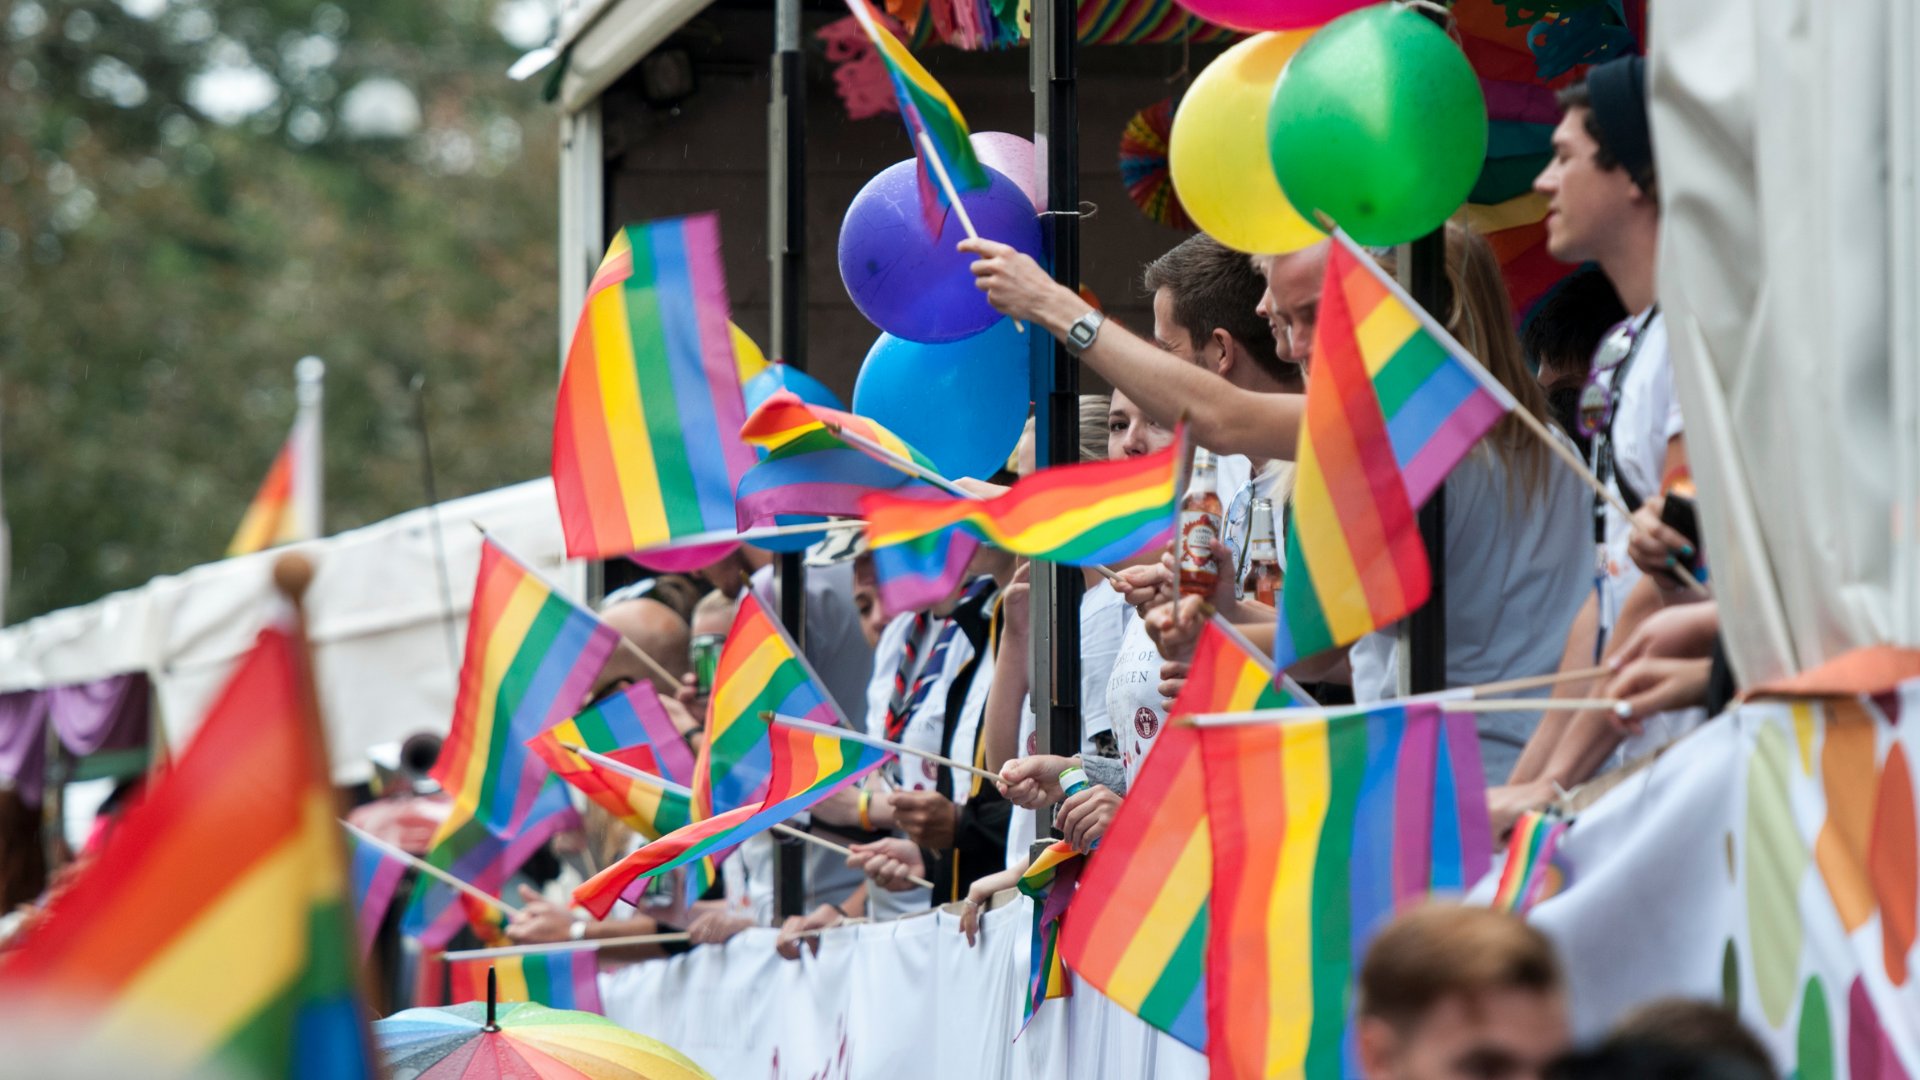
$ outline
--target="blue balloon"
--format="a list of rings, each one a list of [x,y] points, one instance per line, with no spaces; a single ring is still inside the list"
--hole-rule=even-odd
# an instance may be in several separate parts
[[[750,414],[776,392],[783,389],[793,393],[803,401],[815,405],[846,411],[844,405],[830,389],[808,374],[780,361],[773,361],[742,387],[746,410]]]
[[[838,243],[838,262],[844,285],[857,308],[875,325],[889,334],[925,343],[953,342],[982,332],[1001,318],[974,283],[971,265],[975,257],[956,248],[967,237],[959,215],[948,207],[938,237],[930,235],[922,213],[916,161],[908,160],[883,169],[855,197],[845,213]],[[987,167],[988,185],[960,196],[979,234],[1039,258],[1042,234],[1031,201],[1015,181]]]
[[[864,360],[853,394],[853,412],[880,423],[932,460],[944,476],[986,478],[1002,468],[1016,446],[1026,421],[1030,399],[1029,352],[1032,327],[1024,334],[1004,317],[981,334],[944,344],[922,344],[883,333]]]

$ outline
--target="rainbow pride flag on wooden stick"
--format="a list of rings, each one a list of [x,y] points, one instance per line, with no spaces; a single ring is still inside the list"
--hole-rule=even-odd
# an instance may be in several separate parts
[[[878,492],[861,500],[872,550],[906,544],[954,526],[1008,551],[1060,564],[1090,566],[1129,559],[1166,542],[1173,532],[1185,438],[1181,427],[1172,443],[1161,451],[1139,457],[1053,466],[1019,479],[1005,493],[989,499],[917,497]]]
[[[1214,870],[1200,734],[1186,719],[1198,714],[1310,704],[1312,700],[1292,684],[1278,685],[1266,659],[1218,616],[1209,619],[1196,645],[1188,680],[1168,712],[1168,723],[1104,838],[1080,876],[1078,895],[1061,931],[1059,950],[1068,967],[1118,1004],[1197,1051],[1207,1048],[1208,1016],[1206,987],[1208,901]]]
[[[700,546],[728,540],[736,534],[733,493],[755,457],[737,434],[745,418],[721,261],[717,216],[705,214],[628,226],[617,234],[592,281],[568,355],[558,398],[553,441],[553,476],[567,550],[575,558],[609,558],[649,549]]]
[[[42,1016],[66,1035],[125,1048],[146,1066],[140,1075],[177,1076],[236,1073],[253,1077],[368,1078],[381,1074],[370,1051],[356,960],[347,864],[335,822],[337,807],[302,648],[286,629],[267,628],[216,700],[190,746],[112,833],[94,864],[53,897],[45,916],[18,948],[0,957],[0,985],[11,1020]]]
[[[1296,462],[1293,514],[1287,536],[1287,573],[1274,649],[1278,666],[1345,644],[1404,617],[1426,602],[1432,581],[1414,513],[1479,438],[1517,404],[1507,390],[1350,240],[1334,232],[1314,340],[1314,356]]]
[[[1210,1074],[1223,1077],[1301,1076],[1329,1080],[1359,1074],[1351,1059],[1352,979],[1371,939],[1394,914],[1437,894],[1461,894],[1486,873],[1491,844],[1476,731],[1469,714],[1445,714],[1432,702],[1343,713],[1310,709],[1280,721],[1212,726],[1202,717],[1198,731],[1213,867],[1207,959]]]
[[[777,724],[768,725],[772,769],[762,801],[755,805],[741,806],[691,824],[646,845],[576,888],[573,900],[601,919],[636,880],[663,872],[738,845],[742,841],[804,811],[822,799],[856,782],[892,757],[892,753],[812,727],[804,729]]]
[[[934,463],[886,428],[867,418],[803,401],[784,389],[770,396],[750,416],[741,430],[742,439],[766,452],[766,458],[747,471],[736,492],[738,523],[743,530],[772,521],[778,514],[818,514],[851,517],[860,514],[860,498],[873,491],[898,488],[918,477],[939,476]]]
[[[866,0],[847,0],[848,6],[875,46],[876,52],[886,68],[919,163],[918,176],[923,218],[930,233],[938,237],[948,204],[927,158],[929,152],[937,154],[956,190],[962,192],[986,187],[990,180],[971,144],[969,127],[953,98],[893,34],[883,26]]]

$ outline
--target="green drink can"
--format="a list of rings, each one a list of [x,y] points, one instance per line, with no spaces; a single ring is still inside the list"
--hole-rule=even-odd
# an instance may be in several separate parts
[[[692,637],[690,645],[690,656],[698,693],[704,695],[710,693],[716,674],[718,661],[724,644],[724,634],[702,634]]]

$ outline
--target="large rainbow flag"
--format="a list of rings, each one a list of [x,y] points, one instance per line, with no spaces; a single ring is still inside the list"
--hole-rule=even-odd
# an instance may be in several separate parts
[[[761,803],[740,806],[694,823],[645,845],[576,888],[573,899],[601,919],[638,879],[664,872],[738,845],[744,840],[808,809],[820,800],[859,780],[892,757],[890,752],[819,729],[768,725],[772,767]]]
[[[1278,666],[1345,644],[1404,617],[1425,603],[1432,583],[1415,511],[1483,434],[1516,404],[1509,393],[1342,233],[1336,232],[1331,245],[1314,341],[1314,358],[1296,460],[1293,513],[1287,536],[1287,573],[1274,649]]]
[[[1386,706],[1342,715],[1310,715],[1272,722],[1198,729],[1213,857],[1211,909],[1207,952],[1210,1073],[1224,1077],[1294,1075],[1331,1080],[1359,1073],[1351,1055],[1352,979],[1370,941],[1394,914],[1437,893],[1462,893],[1487,872],[1491,843],[1475,724],[1470,714],[1443,714],[1436,703]]]
[[[1214,872],[1199,730],[1179,719],[1199,714],[1310,704],[1310,699],[1290,683],[1283,689],[1263,657],[1217,615],[1209,619],[1196,645],[1188,680],[1168,712],[1168,723],[1094,855],[1090,856],[1060,935],[1059,950],[1068,967],[1117,1003],[1194,1049],[1206,1049],[1209,1018],[1206,995],[1208,899]]]
[[[769,729],[762,714],[771,713],[800,718],[831,726],[845,726],[845,721],[820,679],[752,590],[746,590],[719,657],[707,711],[705,739],[700,749],[693,780],[695,818],[702,819],[740,807],[759,807],[774,767]]]
[[[774,393],[751,414],[741,430],[742,439],[766,452],[765,458],[746,472],[736,491],[738,522],[742,529],[766,523],[781,514],[859,515],[861,497],[870,492],[910,484],[913,475],[898,464],[905,460],[937,476],[937,466],[894,433],[865,417],[805,402],[788,390]],[[892,462],[860,442],[879,448],[899,459]],[[841,438],[843,432],[856,436],[856,442]]]
[[[553,476],[568,554],[577,558],[608,558],[652,548],[683,547],[729,539],[736,534],[733,492],[755,457],[736,435],[745,419],[721,260],[717,217],[705,214],[628,226],[617,233],[592,281],[569,351],[559,393],[553,440]]]
[[[932,172],[927,157],[929,150],[938,157],[957,192],[963,192],[988,186],[989,178],[970,142],[968,126],[955,101],[895,36],[881,24],[866,0],[847,0],[849,8],[874,44],[876,52],[886,68],[919,163],[919,186],[924,220],[930,233],[938,237],[948,203]]]
[[[989,500],[873,493],[862,500],[871,550],[906,544],[953,526],[1014,553],[1061,564],[1087,566],[1128,559],[1166,542],[1173,532],[1185,441],[1182,428],[1169,446],[1153,454],[1113,460],[1066,464],[1039,470],[1016,481],[1007,491]]]
[[[43,1007],[65,1033],[136,1053],[150,1075],[193,1075],[211,1070],[263,1077],[363,1078],[376,1076],[360,995],[346,859],[335,822],[338,810],[301,647],[286,630],[268,627],[217,698],[192,743],[110,836],[93,865],[57,894],[24,943],[0,959],[0,980],[16,1018]]]
[[[489,958],[455,958],[448,961],[453,1003],[488,1000],[487,974],[494,972],[496,1002],[536,1002],[554,1009],[604,1012],[597,985],[598,963],[596,953],[590,949],[528,954]]]
[[[451,728],[432,775],[453,796],[454,810],[436,837],[436,842],[452,833],[466,817],[474,817],[501,836],[515,836],[525,824],[538,796],[559,787],[546,766],[525,746],[528,739],[577,713],[621,641],[617,632],[557,593],[490,537],[483,544]]]

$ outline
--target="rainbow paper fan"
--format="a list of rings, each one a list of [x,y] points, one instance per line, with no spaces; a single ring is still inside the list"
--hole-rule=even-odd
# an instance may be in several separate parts
[[[1119,163],[1122,180],[1132,201],[1149,218],[1162,225],[1178,229],[1194,228],[1175,191],[1168,165],[1168,143],[1174,109],[1174,102],[1169,98],[1142,109],[1131,117],[1120,138]]]

